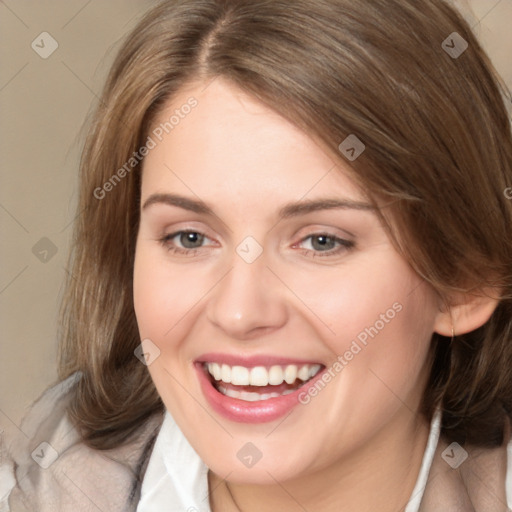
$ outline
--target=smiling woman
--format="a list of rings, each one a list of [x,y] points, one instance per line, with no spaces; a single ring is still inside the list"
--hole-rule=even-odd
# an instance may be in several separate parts
[[[62,317],[61,382],[45,393],[24,421],[29,440],[11,449],[17,480],[8,500],[13,511],[98,509],[113,511],[339,511],[423,512],[452,511],[501,512],[512,506],[512,447],[509,430],[512,413],[512,204],[503,192],[512,184],[512,136],[498,77],[465,21],[444,1],[385,0],[373,2],[342,0],[167,0],[149,12],[127,39],[111,71],[84,149],[76,239]],[[121,176],[114,173],[133,158],[135,164]]]

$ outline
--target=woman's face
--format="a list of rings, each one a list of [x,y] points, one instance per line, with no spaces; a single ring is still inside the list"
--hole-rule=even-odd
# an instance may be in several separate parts
[[[416,413],[428,373],[427,355],[439,308],[434,293],[412,270],[393,247],[377,217],[346,173],[347,164],[341,155],[335,161],[305,133],[219,77],[207,87],[203,85],[181,92],[158,118],[144,163],[141,194],[141,218],[136,250],[134,278],[134,302],[141,338],[150,358],[148,370],[165,405],[195,450],[214,472],[237,482],[272,483],[303,475],[331,466],[384,438],[392,426],[419,421]]]

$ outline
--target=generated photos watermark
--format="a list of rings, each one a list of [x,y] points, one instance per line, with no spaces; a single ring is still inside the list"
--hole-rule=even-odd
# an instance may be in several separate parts
[[[385,311],[385,313],[381,313],[378,319],[370,326],[361,331],[351,342],[350,346],[342,355],[338,355],[336,360],[327,370],[323,372],[320,378],[314,382],[314,384],[308,387],[298,395],[298,400],[301,404],[306,405],[324,389],[327,385],[330,382],[367,346],[370,339],[373,339],[402,311],[403,307],[401,303],[395,302],[392,306]]]

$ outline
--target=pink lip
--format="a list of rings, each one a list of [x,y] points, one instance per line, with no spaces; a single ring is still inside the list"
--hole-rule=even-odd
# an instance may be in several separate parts
[[[320,370],[312,379],[292,393],[286,395],[255,402],[251,402],[226,396],[218,391],[212,383],[210,378],[203,366],[203,362],[196,362],[195,366],[202,391],[212,409],[229,420],[241,423],[262,423],[274,421],[289,413],[295,407],[302,404],[299,400],[299,394],[304,392],[320,378],[326,369]],[[251,358],[249,362],[245,358],[243,364],[237,356],[235,363],[249,366],[264,365],[261,358]],[[271,358],[271,364],[294,364],[298,360],[288,360],[284,363],[282,359]],[[223,361],[228,364],[224,357]],[[217,362],[209,359],[207,361]]]
[[[227,354],[213,353],[202,354],[195,362],[214,362],[220,364],[226,364],[230,366],[240,365],[249,368],[257,366],[262,366],[269,367],[275,365],[287,365],[294,364],[298,365],[313,364],[321,364],[314,361],[309,361],[292,358],[280,357],[269,355],[262,355],[246,356]]]

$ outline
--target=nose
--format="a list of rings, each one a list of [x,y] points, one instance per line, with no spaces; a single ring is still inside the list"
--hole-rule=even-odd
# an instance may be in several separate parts
[[[252,263],[247,262],[235,253],[232,262],[231,269],[212,290],[206,309],[208,319],[216,328],[221,330],[229,337],[242,340],[249,339],[270,333],[280,328],[286,323],[288,315],[285,286],[267,266],[264,252]]]

